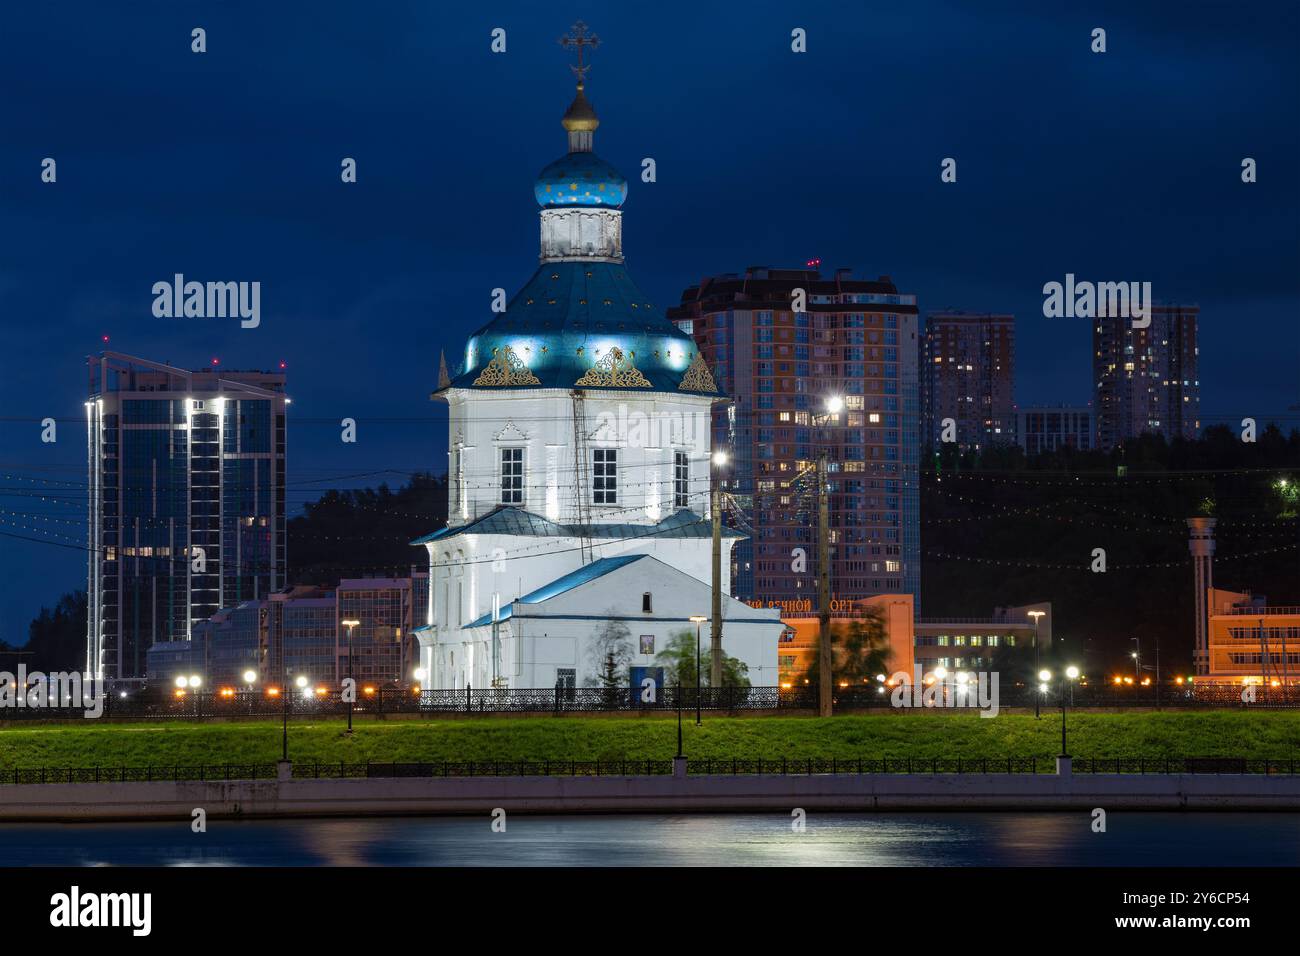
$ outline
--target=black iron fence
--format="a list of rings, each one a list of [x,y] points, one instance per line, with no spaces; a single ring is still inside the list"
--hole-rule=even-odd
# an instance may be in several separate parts
[[[706,758],[687,761],[690,775],[764,775],[995,774],[1000,775],[1055,774],[1055,757],[1017,757],[745,758]],[[298,779],[485,777],[516,776],[660,776],[673,774],[672,759],[630,759],[556,760],[513,760],[345,763],[295,760],[291,775]],[[0,773],[0,784],[21,784],[256,780],[277,778],[276,763],[230,763],[198,765],[155,765],[142,767],[16,768]],[[1299,759],[1255,759],[1228,757],[1097,757],[1073,759],[1072,770],[1074,774],[1212,774],[1295,775],[1300,769]]]
[[[622,712],[626,713],[669,712],[677,709],[721,712],[816,710],[818,694],[815,684],[789,687],[662,687],[650,692],[638,687],[594,688],[467,688],[455,690],[420,690],[397,687],[365,688],[352,706],[356,715],[522,714]],[[311,688],[307,693],[291,692],[287,698],[260,691],[189,692],[183,695],[144,692],[110,693],[103,700],[102,716],[122,718],[193,719],[259,717],[343,717],[350,707],[340,691]],[[1243,696],[1241,687],[1163,688],[1158,695],[1152,688],[1120,688],[1108,684],[1067,689],[1066,703],[1071,709],[1185,708],[1300,709],[1300,688],[1257,688]],[[958,699],[955,686],[917,705],[915,690],[906,691],[907,706],[897,706],[893,689],[874,684],[836,688],[834,703],[837,710],[896,710],[900,713],[971,710],[977,703],[975,690]],[[1061,705],[1055,690],[1041,696],[1035,687],[1004,685],[998,689],[998,709],[1032,708],[1036,702],[1048,709]],[[86,708],[0,707],[0,720],[82,720],[86,714]]]

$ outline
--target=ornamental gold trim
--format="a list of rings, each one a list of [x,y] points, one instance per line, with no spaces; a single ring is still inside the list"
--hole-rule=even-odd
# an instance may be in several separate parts
[[[717,392],[717,387],[714,379],[701,353],[697,351],[693,361],[679,385],[679,390],[712,393]]]
[[[539,380],[509,346],[493,350],[494,356],[473,383],[474,386],[509,387],[541,384]]]
[[[612,347],[604,357],[599,360],[576,382],[575,386],[628,388],[651,388],[651,384],[635,366],[633,352],[624,353],[619,347]]]

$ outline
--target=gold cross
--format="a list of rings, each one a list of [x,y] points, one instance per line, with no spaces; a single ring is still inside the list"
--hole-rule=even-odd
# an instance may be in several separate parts
[[[584,48],[588,47],[594,50],[600,43],[599,37],[593,33],[589,34],[587,26],[583,21],[579,20],[572,26],[569,34],[559,38],[559,44],[567,49],[571,47],[577,50],[577,64],[569,66],[580,83],[591,66],[584,64]]]

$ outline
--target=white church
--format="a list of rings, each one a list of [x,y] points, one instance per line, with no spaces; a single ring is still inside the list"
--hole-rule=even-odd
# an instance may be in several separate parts
[[[725,400],[693,342],[644,297],[626,272],[622,251],[622,210],[628,182],[591,150],[598,119],[584,92],[583,31],[578,29],[577,93],[563,118],[570,150],[539,173],[533,190],[540,209],[540,265],[506,308],[472,336],[452,374],[443,373],[434,397],[449,408],[449,526],[412,542],[427,549],[430,571],[428,621],[415,631],[421,650],[421,684],[430,689],[574,687],[590,683],[601,664],[595,638],[613,621],[627,629],[632,669],[653,667],[672,634],[700,629],[707,661],[711,623],[710,415],[714,403]],[[740,533],[722,528],[722,638],[724,654],[744,661],[753,687],[778,684],[779,610],[753,608],[729,596],[730,551]]]

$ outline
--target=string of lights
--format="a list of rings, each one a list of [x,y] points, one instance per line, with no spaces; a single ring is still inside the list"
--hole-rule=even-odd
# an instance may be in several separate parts
[[[993,484],[1048,487],[1119,486],[1136,482],[1150,482],[1155,483],[1189,481],[1203,481],[1207,478],[1217,476],[1257,475],[1286,473],[1292,470],[1285,467],[1215,469],[1157,473],[1133,471],[1122,474],[1094,472],[1083,475],[1076,474],[1059,481],[1057,475],[1069,475],[1065,473],[1043,472],[1039,473],[1023,472],[1013,473],[1018,477],[1007,477],[995,472],[950,472],[934,475],[934,481],[940,482],[958,479],[968,481],[980,481]],[[1033,477],[1040,474],[1052,476],[1048,478]]]
[[[946,560],[1025,569],[1067,570],[1092,573],[1091,557],[1076,563],[1057,563],[1018,561],[970,556],[935,550],[925,550],[925,556]],[[1188,567],[1193,561],[1189,555],[1177,561],[1125,563],[1106,563],[1106,573],[1125,570]],[[1231,554],[1216,554],[1215,561],[1233,561],[1298,550],[1300,544],[1292,544],[1278,547]]]

